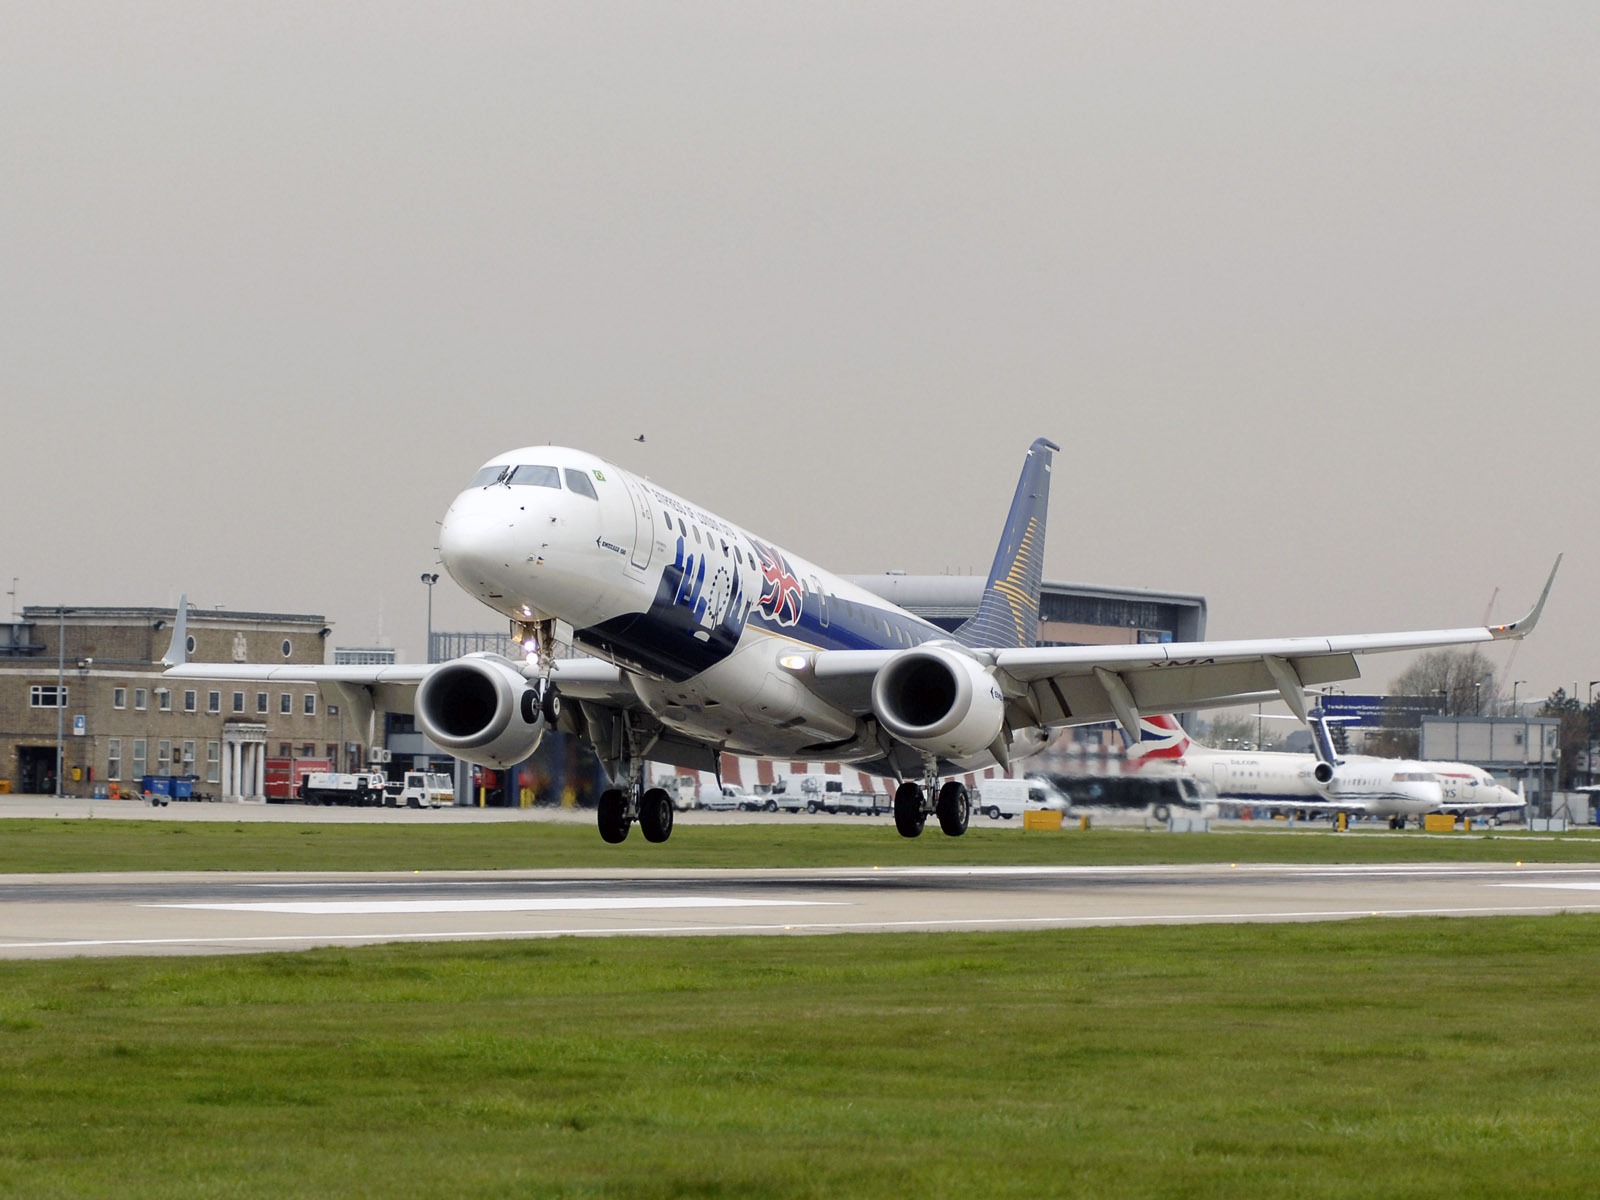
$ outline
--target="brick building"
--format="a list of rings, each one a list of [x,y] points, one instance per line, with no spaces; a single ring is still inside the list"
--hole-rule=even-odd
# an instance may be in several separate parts
[[[30,606],[0,629],[0,779],[17,792],[53,793],[56,789],[57,746],[61,745],[62,795],[87,797],[99,785],[135,789],[142,775],[194,775],[194,790],[223,798],[262,797],[266,757],[327,758],[346,771],[363,762],[366,730],[346,729],[339,708],[325,704],[316,685],[164,679],[159,661],[169,645],[176,612],[173,608]],[[189,657],[202,661],[271,664],[324,662],[329,625],[323,616],[191,609],[188,617]]]

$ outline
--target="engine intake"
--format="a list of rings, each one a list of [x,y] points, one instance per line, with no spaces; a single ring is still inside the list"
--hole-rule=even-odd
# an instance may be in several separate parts
[[[1000,734],[1004,718],[1004,697],[987,669],[965,655],[944,646],[922,646],[899,652],[876,674],[872,689],[873,708],[882,726],[898,739],[914,748],[946,758],[962,760],[989,748]]]
[[[526,760],[538,746],[545,728],[538,689],[528,681],[514,663],[494,655],[472,655],[438,666],[417,688],[415,707],[417,720],[424,733],[441,748],[476,765],[504,769]]]

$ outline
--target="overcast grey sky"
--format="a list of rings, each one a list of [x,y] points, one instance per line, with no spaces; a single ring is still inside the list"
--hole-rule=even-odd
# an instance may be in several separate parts
[[[1559,549],[1569,554],[1543,626],[1510,667],[1525,697],[1600,676],[1593,624],[1600,375],[1600,4],[1542,3],[872,4],[7,3],[0,6],[0,435],[8,504],[0,572],[23,604],[170,603],[182,589],[199,605],[326,613],[341,645],[384,638],[419,659],[437,519],[477,465],[502,448],[552,440],[597,452],[837,570],[983,571],[1029,440],[1057,439],[1047,576],[1205,594],[1217,638],[1477,625],[1498,586],[1497,619],[1521,615]],[[447,581],[434,592],[437,627],[499,627]],[[1404,661],[1378,659],[1368,677],[1383,684]]]

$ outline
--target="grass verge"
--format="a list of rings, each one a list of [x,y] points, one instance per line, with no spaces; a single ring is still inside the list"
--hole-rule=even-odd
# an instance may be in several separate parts
[[[1600,1058],[1593,980],[1600,974],[1600,918],[1574,916],[958,935],[743,939],[634,939],[394,947],[250,957],[0,963],[0,1194],[39,1197],[529,1196],[760,1197],[1347,1197],[1593,1196],[1600,1188],[1600,1129],[1589,1115]]]
[[[680,827],[668,843],[650,846],[637,833],[621,846],[606,846],[591,827],[541,823],[417,826],[17,819],[0,822],[0,873],[172,870],[356,871],[489,870],[614,867],[723,868],[931,865],[1093,865],[1242,862],[1304,863],[1483,862],[1600,862],[1600,839],[1590,835],[1532,836],[1518,833],[1427,835],[1337,834],[1316,831],[1226,832],[1192,835],[1109,829],[1031,832],[975,826],[961,839],[930,832],[915,840],[901,839],[887,826],[770,823]]]

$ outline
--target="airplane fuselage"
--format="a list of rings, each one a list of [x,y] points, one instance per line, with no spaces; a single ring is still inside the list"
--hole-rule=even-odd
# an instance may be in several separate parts
[[[458,585],[515,623],[556,620],[570,626],[574,646],[625,668],[640,699],[670,729],[734,753],[783,758],[825,745],[837,761],[862,762],[883,753],[858,718],[826,703],[780,663],[787,655],[820,649],[893,650],[949,639],[949,633],[627,470],[578,450],[546,446],[507,451],[488,462],[451,504],[440,531],[440,559]],[[963,766],[988,766],[993,760],[982,757]]]
[[[1181,758],[1161,760],[1162,764],[1214,783],[1220,798],[1268,804],[1290,805],[1301,800],[1348,806],[1350,810],[1382,817],[1413,817],[1457,807],[1518,807],[1523,801],[1481,768],[1461,763],[1443,763],[1356,756],[1342,760],[1336,773],[1326,784],[1317,781],[1315,756],[1283,752],[1232,753],[1191,745]]]

